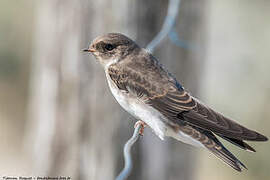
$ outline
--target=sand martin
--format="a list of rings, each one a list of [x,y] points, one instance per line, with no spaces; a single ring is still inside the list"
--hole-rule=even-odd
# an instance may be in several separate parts
[[[92,53],[104,68],[109,87],[113,95],[119,104],[128,112],[137,119],[142,121],[148,125],[162,141],[166,137],[172,137],[182,142],[207,149],[237,171],[241,171],[242,167],[247,168],[231,152],[226,149],[216,136],[220,137],[245,150],[256,152],[253,148],[244,141],[267,141],[267,137],[245,127],[215,111],[202,103],[185,90],[183,86],[168,72],[152,54],[145,49],[140,47],[133,41],[124,35],[117,33],[110,33],[96,38],[85,51]]]

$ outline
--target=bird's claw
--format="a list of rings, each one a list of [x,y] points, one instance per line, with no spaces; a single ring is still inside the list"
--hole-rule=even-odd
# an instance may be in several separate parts
[[[135,128],[140,125],[141,125],[141,127],[139,133],[142,137],[143,136],[144,130],[144,129],[146,126],[147,125],[144,121],[140,120],[136,122],[134,126],[134,128]]]

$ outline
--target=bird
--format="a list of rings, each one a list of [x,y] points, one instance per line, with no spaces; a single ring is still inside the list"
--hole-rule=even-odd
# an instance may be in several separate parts
[[[197,147],[201,147],[208,150],[232,168],[240,172],[247,167],[230,152],[220,141],[217,137],[222,138],[243,149],[252,152],[256,150],[244,141],[268,141],[267,137],[253,130],[247,128],[207,106],[188,92],[176,79],[147,49],[141,48],[138,44],[128,37],[120,33],[109,33],[104,35],[99,36],[92,41],[88,47],[82,51],[93,55],[105,70],[105,75],[110,89],[113,95],[120,106],[138,120],[136,125],[140,124],[144,127],[150,127],[155,134],[162,140],[166,137],[171,137],[177,140]]]

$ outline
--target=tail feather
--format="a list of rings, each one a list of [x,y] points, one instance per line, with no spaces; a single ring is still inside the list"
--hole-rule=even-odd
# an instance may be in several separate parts
[[[228,150],[223,146],[223,145],[216,137],[212,132],[193,127],[194,128],[198,131],[199,131],[203,134],[208,137],[208,141],[205,141],[203,144],[205,147],[217,157],[234,169],[240,172],[242,171],[242,167],[246,169],[248,168],[239,160]],[[249,149],[254,149],[250,147],[249,145]]]
[[[240,172],[242,171],[242,170],[241,166],[242,167],[246,169],[248,168],[239,160],[230,152],[223,146],[222,145],[221,149],[212,148],[208,148],[212,153],[228,165],[234,169]]]
[[[246,143],[242,140],[232,138],[224,136],[219,136],[226,140],[235,145],[245,150],[251,151],[252,152],[256,152],[256,150],[252,147]]]

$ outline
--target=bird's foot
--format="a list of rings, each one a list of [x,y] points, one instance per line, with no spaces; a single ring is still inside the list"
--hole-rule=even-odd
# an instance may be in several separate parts
[[[144,130],[144,129],[147,125],[144,121],[140,120],[136,122],[134,126],[134,128],[135,128],[140,125],[141,125],[141,127],[139,133],[142,137],[143,136]]]

